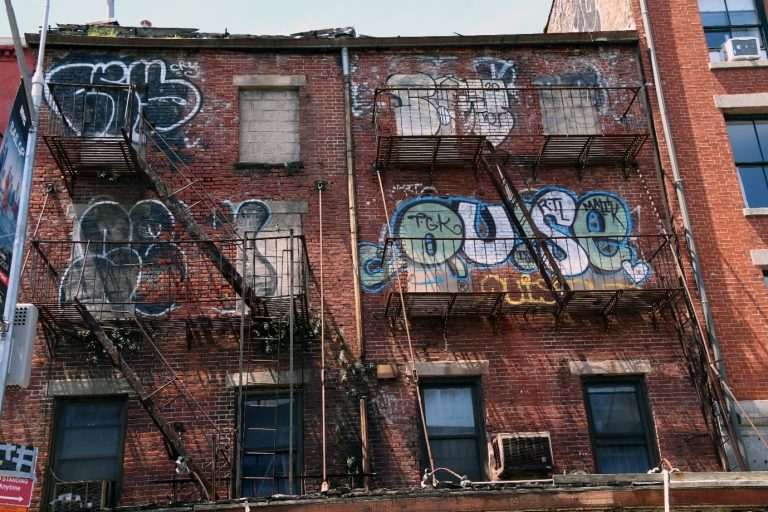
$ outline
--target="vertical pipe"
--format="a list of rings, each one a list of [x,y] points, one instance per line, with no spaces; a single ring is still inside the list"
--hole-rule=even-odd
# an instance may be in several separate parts
[[[727,385],[726,371],[720,347],[717,339],[713,317],[706,292],[688,210],[684,188],[668,118],[664,93],[649,16],[647,0],[640,0],[643,26],[651,62],[653,84],[655,88],[658,107],[664,136],[666,140],[675,189],[680,208],[681,219],[686,239],[688,243],[691,266],[695,282],[700,296],[700,300],[704,314],[708,337],[712,349],[715,362],[723,384]],[[746,470],[746,464],[743,459],[737,415],[727,395],[725,395],[732,429],[735,436],[732,448],[738,468]]]
[[[361,398],[359,401],[360,419],[361,443],[361,451],[362,467],[364,487],[366,491],[370,490],[370,463],[368,447],[368,426],[366,406],[365,398]]]
[[[324,243],[323,220],[323,203],[322,199],[324,182],[320,181],[316,183],[318,190],[319,213],[320,271],[320,323],[321,345],[321,418],[322,423],[321,427],[322,433],[322,475],[321,492],[328,492],[330,487],[327,476],[327,448],[326,425],[326,373],[325,350],[325,332],[324,311],[325,307],[324,296]]]
[[[29,211],[33,169],[39,122],[39,110],[42,98],[44,82],[43,70],[45,46],[47,38],[47,30],[50,7],[50,0],[44,0],[44,8],[43,21],[36,69],[32,82],[32,100],[33,110],[29,113],[31,122],[30,130],[27,138],[26,149],[22,179],[20,186],[20,196],[16,230],[14,239],[11,266],[9,272],[9,280],[3,317],[2,333],[0,333],[0,417],[1,419],[10,356],[13,331],[13,323],[20,284],[22,258],[26,233]]]
[[[354,292],[354,308],[356,329],[357,357],[364,358],[362,302],[359,274],[358,231],[356,204],[356,195],[354,173],[354,155],[352,129],[351,83],[348,48],[344,47],[341,50],[343,81],[343,90],[345,133],[345,146],[347,177],[347,185],[349,209],[350,235],[350,240],[352,260],[352,277]]]
[[[16,57],[24,87],[26,95],[26,103],[27,111],[31,114],[34,109],[32,99],[32,89],[30,81],[30,77],[25,58],[23,48],[15,14],[11,0],[5,0],[6,10],[13,40]]]
[[[110,21],[114,20],[115,16],[115,0],[107,0],[107,20]]]
[[[289,272],[289,298],[289,372],[288,376],[289,384],[289,410],[288,465],[288,492],[292,494],[293,488],[293,440],[294,430],[293,426],[294,406],[294,302],[294,230],[290,229]]]
[[[237,441],[236,445],[235,484],[234,488],[235,492],[235,497],[239,498],[242,494],[242,444],[244,439],[243,424],[244,407],[243,384],[244,360],[244,341],[246,329],[246,314],[247,306],[243,297],[240,306],[240,334],[238,360],[238,391],[237,404],[236,431]],[[243,250],[241,261],[241,275],[244,283],[248,283],[247,276],[247,261],[248,239],[247,232],[242,240]]]

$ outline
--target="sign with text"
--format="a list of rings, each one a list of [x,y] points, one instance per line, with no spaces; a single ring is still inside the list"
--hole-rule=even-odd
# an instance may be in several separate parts
[[[13,247],[15,237],[20,195],[20,187],[23,173],[26,150],[27,136],[30,126],[30,118],[27,111],[24,88],[20,85],[0,147],[0,314],[4,311],[9,278]]]
[[[26,478],[11,477],[5,476],[0,476],[0,505],[9,505],[17,507],[30,507],[34,480]]]

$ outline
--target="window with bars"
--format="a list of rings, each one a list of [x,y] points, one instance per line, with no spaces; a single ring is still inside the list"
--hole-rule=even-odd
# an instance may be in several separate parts
[[[601,378],[584,381],[585,401],[595,461],[598,473],[644,473],[657,465],[658,456],[656,451],[644,384],[641,378]]]
[[[241,461],[241,481],[242,497],[267,497],[276,494],[298,495],[301,489],[299,474],[301,465],[300,428],[300,392],[294,391],[293,404],[292,427],[290,421],[291,402],[288,391],[272,392],[246,395],[243,404],[241,443],[242,450]],[[292,468],[292,482],[289,476],[289,463]]]
[[[758,38],[761,54],[765,59],[764,16],[760,3],[753,0],[698,0],[698,3],[711,60],[715,62],[722,60],[720,50],[725,41],[737,37],[754,37]]]
[[[768,118],[764,119],[730,119],[726,122],[730,141],[746,206],[750,208],[768,208]]]
[[[480,407],[479,398],[478,382],[473,380],[453,382],[425,382],[420,385],[422,395],[428,436],[435,468],[446,468],[473,481],[485,480],[485,471],[481,461],[483,461],[484,432],[482,411]],[[441,480],[459,480],[446,472],[441,472],[436,476]],[[423,446],[422,471],[429,467],[425,446]]]

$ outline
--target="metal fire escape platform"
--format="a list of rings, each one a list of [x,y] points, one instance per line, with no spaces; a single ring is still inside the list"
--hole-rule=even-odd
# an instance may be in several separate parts
[[[50,108],[43,118],[42,137],[63,176],[66,187],[70,190],[78,177],[99,175],[110,177],[138,173],[141,169],[134,146],[139,143],[133,132],[132,122],[135,118],[138,103],[135,88],[127,85],[81,85],[48,83],[45,97]]]
[[[597,315],[601,316],[650,313],[657,314],[682,292],[675,276],[672,248],[673,238],[666,235],[637,235],[626,237],[616,235],[596,237],[548,237],[547,243],[554,247],[575,242],[584,248],[602,248],[604,256],[598,257],[599,251],[592,251],[590,261],[561,260],[557,263],[567,286],[556,285],[553,290],[547,287],[541,274],[527,257],[521,257],[524,251],[522,238],[491,240],[507,247],[514,247],[511,257],[518,261],[526,261],[529,267],[522,269],[509,263],[485,269],[473,269],[472,276],[457,280],[453,266],[440,261],[414,263],[407,258],[407,254],[430,254],[427,245],[436,245],[435,254],[450,254],[458,247],[469,247],[472,253],[486,262],[499,257],[495,249],[482,254],[489,241],[477,239],[389,239],[385,247],[383,272],[389,283],[385,314],[391,320],[397,320],[404,312],[410,317],[453,317],[470,316],[494,318],[506,316],[546,314]],[[615,260],[618,250],[636,259],[633,263]],[[540,240],[528,238],[535,246],[539,247]]]
[[[643,106],[638,100],[639,87],[571,87],[567,86],[507,87],[497,82],[481,86],[417,87],[402,86],[382,88],[375,90],[373,118],[377,140],[376,165],[383,170],[405,170],[417,168],[433,170],[441,168],[477,170],[485,141],[494,145],[498,153],[511,161],[524,162],[532,167],[534,179],[545,168],[576,168],[580,180],[588,167],[619,166],[625,175],[649,135]]]

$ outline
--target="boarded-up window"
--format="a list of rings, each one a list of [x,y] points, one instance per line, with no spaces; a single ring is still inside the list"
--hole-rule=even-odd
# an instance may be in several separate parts
[[[240,161],[248,163],[263,163],[276,164],[300,161],[299,128],[299,98],[298,89],[255,89],[257,90],[240,90]]]

